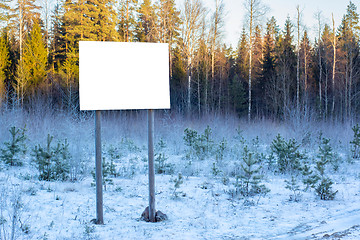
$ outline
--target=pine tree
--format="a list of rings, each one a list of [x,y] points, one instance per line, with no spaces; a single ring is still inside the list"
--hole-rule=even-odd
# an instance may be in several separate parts
[[[290,18],[288,17],[285,23],[285,28],[282,36],[279,37],[277,42],[276,53],[277,70],[279,79],[280,95],[281,98],[279,103],[278,103],[281,107],[281,112],[285,120],[289,111],[291,101],[293,98],[296,87],[296,75],[295,77],[296,69],[295,71],[296,63],[296,56],[294,51],[294,47],[292,43],[293,36],[292,33],[292,24]]]
[[[144,0],[143,2],[138,9],[138,21],[136,25],[136,29],[135,34],[137,41],[142,42],[152,42],[156,41],[156,24],[157,22],[155,16],[155,11],[154,7],[151,2],[151,0]]]
[[[300,187],[297,182],[296,178],[293,176],[291,176],[291,181],[285,180],[286,186],[284,187],[292,192],[292,194],[290,196],[290,201],[293,201],[298,202],[300,199],[301,195],[300,191]]]
[[[17,0],[16,5],[15,11],[16,13],[12,19],[11,29],[12,28],[17,33],[19,41],[20,61],[22,61],[22,57],[25,40],[32,29],[34,24],[40,21],[40,14],[39,10],[42,8],[35,4],[35,0]]]
[[[64,18],[64,5],[57,4],[55,7],[52,18],[51,40],[51,44],[50,49],[51,47],[50,58],[50,62],[54,70],[57,71],[59,70],[66,58],[66,51],[67,43],[65,37],[66,31],[65,33]]]
[[[356,73],[356,69],[360,67],[360,62],[358,59],[360,49],[359,44],[360,31],[359,20],[359,15],[357,11],[356,5],[350,1],[350,2],[347,8],[347,12],[344,16],[341,24],[338,31],[340,32],[339,42],[342,52],[339,58],[341,58],[343,62],[342,67],[344,72],[344,76],[345,80],[342,88],[342,97],[344,102],[343,115],[343,119],[348,119],[352,115],[353,109],[353,104],[354,100],[353,95],[356,94],[354,90],[354,86],[358,80],[355,77]]]
[[[9,14],[10,14],[9,12],[11,9],[9,5],[9,3],[12,1],[8,0],[4,0],[0,2],[0,25],[1,23],[2,22],[6,22],[9,18]]]
[[[302,94],[302,101],[303,111],[307,111],[307,109],[305,109],[309,103],[309,96],[311,89],[310,90],[311,83],[309,79],[309,76],[311,76],[310,71],[310,66],[312,65],[311,60],[312,62],[312,55],[311,51],[312,51],[309,38],[308,37],[307,31],[305,29],[303,37],[300,44],[300,49],[299,51],[301,63],[300,62],[301,78],[301,88],[303,93]]]
[[[128,42],[132,42],[134,38],[134,33],[136,26],[135,10],[137,9],[138,0],[120,0],[119,5],[118,17],[119,21],[118,25],[118,29],[120,41]]]
[[[249,197],[260,194],[265,194],[269,192],[269,189],[265,185],[261,184],[261,180],[263,176],[260,174],[261,166],[258,166],[258,160],[254,159],[253,154],[249,151],[246,145],[243,150],[243,157],[241,167],[242,173],[236,177],[237,180],[235,184],[236,192],[244,196],[245,197]]]
[[[3,34],[0,34],[0,109],[5,99],[7,93],[6,84],[6,71],[8,71],[11,63],[9,57],[9,51],[7,43],[7,36],[5,33],[1,33]]]
[[[275,43],[278,32],[276,21],[273,16],[267,23],[266,29],[266,33],[264,37],[263,58],[261,69],[262,70],[261,75],[261,83],[264,92],[262,96],[264,100],[264,106],[268,112],[270,111],[275,112],[277,107],[276,100],[279,95],[274,91],[278,91],[278,88],[276,86],[276,73],[275,64],[276,66],[275,57]]]
[[[9,129],[9,131],[11,135],[11,140],[7,142],[4,143],[5,147],[5,148],[1,149],[1,153],[0,157],[5,163],[10,165],[11,166],[20,166],[24,163],[23,162],[20,158],[21,153],[23,155],[25,154],[27,149],[26,148],[25,142],[27,138],[26,133],[25,135],[26,130],[25,128],[19,129],[14,126]]]

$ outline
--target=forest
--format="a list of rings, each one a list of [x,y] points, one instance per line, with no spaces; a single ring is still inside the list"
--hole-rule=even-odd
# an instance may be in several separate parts
[[[216,9],[208,10],[202,0],[186,0],[182,6],[177,6],[174,0],[143,1],[133,0],[72,0],[58,1],[52,9],[48,0],[37,2],[33,0],[5,0],[0,3],[0,25],[1,29],[0,50],[0,104],[3,109],[18,107],[26,109],[40,102],[48,104],[52,109],[64,110],[75,113],[79,113],[78,92],[79,63],[78,52],[78,42],[82,40],[105,41],[152,42],[169,43],[170,57],[170,69],[169,73],[172,111],[182,114],[189,114],[203,116],[210,113],[223,115],[234,114],[249,120],[266,118],[277,120],[286,120],[294,117],[305,120],[345,121],[354,120],[360,116],[360,101],[359,14],[355,5],[350,1],[340,23],[336,26],[333,17],[331,24],[325,22],[321,12],[317,13],[316,22],[318,27],[315,39],[310,39],[307,29],[301,22],[301,9],[297,6],[297,19],[288,18],[283,26],[279,26],[275,18],[266,16],[266,7],[258,0],[245,0],[243,10],[247,17],[240,35],[237,48],[233,48],[224,42],[226,6],[222,0],[215,0]]]
[[[233,48],[225,41],[226,9],[225,0],[214,0],[214,8],[207,8],[206,0],[184,0],[181,6],[172,0],[59,0],[55,3],[48,0],[0,0],[0,240],[29,239],[93,240],[98,239],[290,239],[360,239],[360,123],[360,35],[359,14],[355,4],[350,0],[341,22],[336,23],[333,16],[324,16],[320,11],[314,15],[315,35],[303,23],[302,9],[294,4],[297,15],[286,20],[284,26],[280,26],[261,0],[242,0],[245,18],[237,46]],[[156,207],[169,217],[150,224],[141,215],[148,205],[148,153],[146,111],[106,111],[102,112],[101,147],[104,224],[94,224],[96,207],[95,184],[94,112],[79,110],[79,40],[168,43],[171,110],[157,111],[154,120],[154,156],[156,179]]]

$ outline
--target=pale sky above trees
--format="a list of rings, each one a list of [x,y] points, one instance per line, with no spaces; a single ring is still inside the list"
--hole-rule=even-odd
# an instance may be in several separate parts
[[[322,11],[323,22],[331,25],[331,14],[334,13],[335,24],[339,25],[343,16],[346,12],[347,5],[349,4],[349,0],[262,0],[262,2],[270,8],[270,9],[265,18],[264,23],[265,27],[266,19],[275,16],[278,25],[282,30],[286,19],[288,15],[295,24],[297,14],[296,11],[296,7],[298,4],[303,11],[302,22],[309,33],[311,41],[313,41],[316,35],[317,21],[314,17],[315,12]],[[226,30],[225,37],[225,43],[231,44],[236,47],[239,39],[242,27],[244,23],[244,16],[245,10],[243,5],[245,0],[224,0],[225,8],[228,13],[225,20]],[[209,8],[214,9],[215,5],[215,0],[204,0],[204,2]],[[177,5],[181,8],[184,0],[176,0]],[[357,7],[359,11],[360,8],[360,2],[353,0],[353,2]]]

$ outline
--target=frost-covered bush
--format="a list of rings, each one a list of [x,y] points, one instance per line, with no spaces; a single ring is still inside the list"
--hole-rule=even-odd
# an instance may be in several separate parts
[[[9,129],[11,136],[11,137],[10,141],[6,142],[4,142],[5,148],[1,149],[1,153],[0,158],[7,164],[11,166],[21,166],[23,163],[20,158],[20,156],[25,154],[27,149],[26,150],[26,146],[25,142],[27,138],[25,134],[26,130],[25,128],[17,128],[14,126]]]
[[[352,129],[354,134],[353,139],[354,140],[350,141],[351,147],[352,157],[355,159],[359,159],[360,157],[360,128],[358,124],[356,124]]]
[[[21,193],[18,188],[14,187],[10,188],[6,186],[0,188],[0,239],[20,239],[21,234],[28,234],[30,230],[30,226],[23,221],[22,216],[22,211],[24,206],[21,197]]]
[[[284,173],[288,171],[293,171],[300,170],[301,162],[305,157],[302,153],[298,150],[300,146],[296,141],[295,139],[290,139],[287,141],[279,134],[278,134],[271,144],[271,150],[274,155],[276,155],[278,168],[281,173]]]
[[[33,160],[39,172],[39,179],[48,181],[53,180],[60,180],[65,181],[70,179],[70,166],[69,162],[71,159],[71,155],[69,151],[69,144],[65,138],[64,143],[58,142],[54,148],[52,145],[53,136],[48,134],[46,147],[42,147],[40,144],[34,147],[32,157],[33,155]]]

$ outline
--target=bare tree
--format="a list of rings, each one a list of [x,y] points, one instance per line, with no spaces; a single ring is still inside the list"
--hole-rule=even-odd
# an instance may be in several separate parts
[[[333,34],[333,43],[332,41],[333,49],[333,59],[332,76],[332,115],[334,115],[335,103],[335,80],[336,62],[336,34],[335,23],[333,14],[332,12],[332,16]]]
[[[191,79],[191,72],[193,57],[196,48],[199,42],[201,23],[202,18],[205,13],[205,9],[201,0],[186,0],[184,4],[184,8],[182,12],[182,21],[183,19],[182,34],[183,44],[187,67],[186,73],[187,81],[187,112],[190,113],[191,109],[191,96],[192,88],[191,84],[192,80]]]
[[[224,5],[223,0],[214,0],[215,2],[215,10],[212,16],[212,20],[210,32],[211,40],[211,92],[214,97],[215,74],[215,49],[221,39],[222,33],[223,35],[224,19],[225,14],[224,9]]]
[[[320,115],[322,115],[322,75],[323,71],[322,68],[322,56],[321,51],[322,53],[322,49],[323,43],[322,45],[321,35],[323,26],[322,21],[322,13],[323,12],[319,11],[315,13],[314,16],[316,18],[318,25],[318,58],[319,76],[319,103]],[[327,107],[327,103],[325,107],[326,109]],[[325,112],[327,112],[326,110]]]
[[[245,0],[244,6],[246,10],[246,18],[249,29],[248,28],[249,34],[249,86],[248,93],[249,97],[248,110],[248,121],[252,120],[251,119],[252,101],[252,60],[254,39],[254,30],[256,25],[259,25],[259,22],[266,13],[268,9],[265,5],[262,4],[261,0]]]
[[[300,8],[298,4],[296,8],[297,12],[297,75],[296,94],[296,107],[297,113],[299,113],[299,109],[300,95],[299,97],[300,89],[300,38],[301,36],[300,31],[301,19],[302,13],[302,9],[300,12]]]

